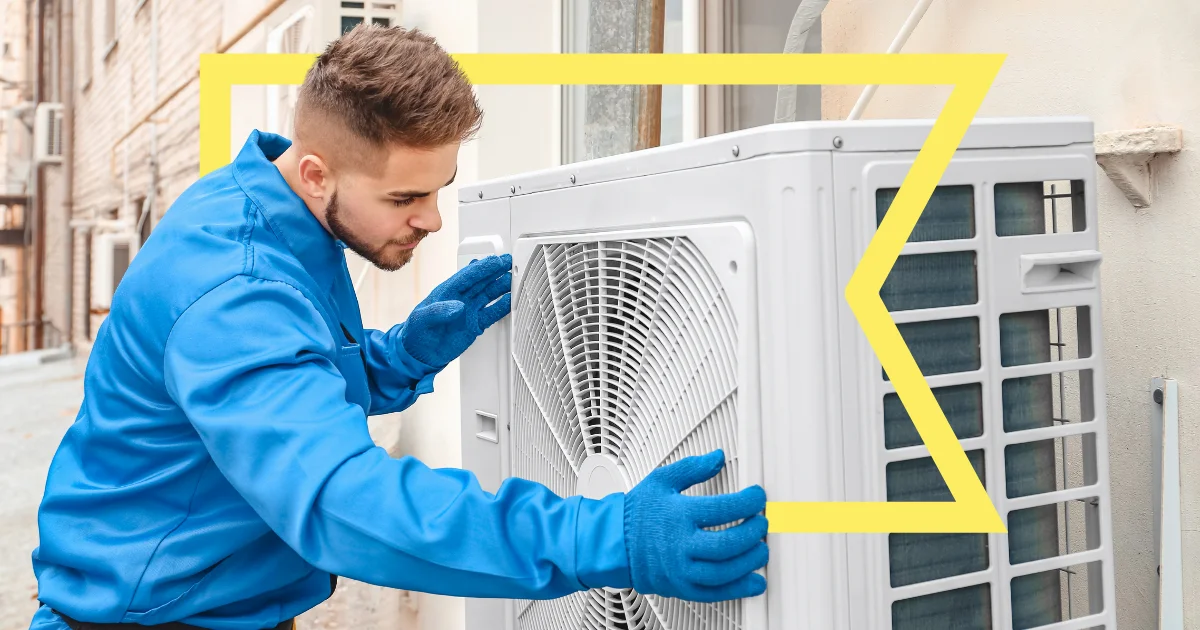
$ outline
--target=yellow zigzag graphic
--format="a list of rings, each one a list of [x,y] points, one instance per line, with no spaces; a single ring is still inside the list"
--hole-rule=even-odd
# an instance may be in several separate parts
[[[769,54],[454,54],[474,84],[516,85],[954,85],[954,89],[845,290],[847,300],[955,500],[947,502],[770,502],[767,509],[771,533],[1004,533],[1005,527],[878,293],[993,82],[1005,55],[830,54],[810,55]],[[231,89],[233,85],[301,84],[316,54],[207,54],[200,59],[200,170],[202,176],[228,163],[231,155]]]

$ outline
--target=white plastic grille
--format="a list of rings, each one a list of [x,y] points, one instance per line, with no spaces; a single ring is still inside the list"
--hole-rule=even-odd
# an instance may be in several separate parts
[[[563,495],[577,494],[578,473],[588,457],[605,456],[616,462],[632,485],[658,466],[723,447],[728,460],[726,468],[711,481],[685,491],[692,495],[733,492],[737,489],[737,322],[727,294],[699,248],[685,236],[612,241],[539,244],[527,262],[514,311],[513,475],[538,482]],[[551,601],[516,602],[518,630],[564,629],[611,630],[739,630],[743,628],[741,603],[701,604],[644,596],[629,590],[599,589]]]
[[[1101,562],[1104,558],[1099,500],[1108,493],[1096,467],[1097,395],[1091,376],[1099,361],[1092,349],[1091,293],[1074,292],[1055,297],[1051,308],[1020,307],[983,301],[999,273],[995,269],[1025,250],[1003,242],[1010,237],[1033,237],[1045,240],[1085,229],[1084,181],[998,183],[992,189],[992,221],[982,221],[974,185],[938,186],[880,293],[961,444],[1008,526],[1006,537],[977,534],[893,534],[886,537],[891,630],[955,627],[965,630],[1027,630],[1076,621],[1070,628],[1102,628],[1104,605]],[[888,501],[948,501],[952,498],[891,384],[883,381],[883,472]],[[896,191],[877,191],[877,218],[882,220]],[[995,323],[998,336],[987,331]]]

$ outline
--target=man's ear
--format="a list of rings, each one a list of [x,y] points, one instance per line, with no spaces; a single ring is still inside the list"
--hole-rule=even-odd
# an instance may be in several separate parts
[[[299,165],[299,173],[300,185],[304,193],[308,196],[315,199],[323,199],[327,196],[326,189],[331,182],[331,174],[328,167],[320,157],[310,154],[301,158]]]

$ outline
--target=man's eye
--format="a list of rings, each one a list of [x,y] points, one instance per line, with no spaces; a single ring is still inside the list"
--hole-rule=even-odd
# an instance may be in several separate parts
[[[392,201],[396,207],[400,207],[409,205],[415,201],[415,198],[405,198],[401,199],[396,199]]]

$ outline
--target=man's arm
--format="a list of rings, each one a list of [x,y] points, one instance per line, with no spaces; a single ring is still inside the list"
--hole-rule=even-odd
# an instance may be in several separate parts
[[[192,422],[218,468],[274,532],[316,568],[352,579],[400,589],[467,597],[554,598],[594,586],[627,586],[631,584],[623,530],[624,495],[616,494],[602,500],[558,497],[542,485],[519,479],[506,480],[495,495],[482,490],[472,473],[453,469],[433,470],[411,457],[394,459],[372,443],[360,408],[345,401],[345,382],[335,368],[338,345],[309,301],[294,287],[278,282],[239,275],[206,294],[179,318],[167,342],[165,368],[168,390]]]
[[[486,329],[510,313],[511,255],[501,255],[473,261],[436,287],[413,311],[407,320],[385,332],[366,329],[363,345],[367,359],[372,399],[372,415],[401,411],[411,405],[419,395],[432,391],[432,379],[448,364],[459,357]]]
[[[431,366],[416,359],[407,350],[401,340],[408,322],[403,322],[386,331],[365,329],[361,346],[367,363],[368,382],[372,401],[370,415],[380,415],[402,411],[411,406],[419,396],[433,391],[433,380],[446,366]]]

